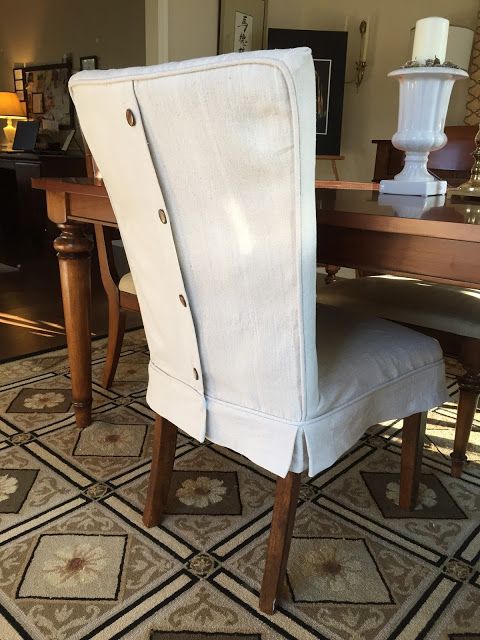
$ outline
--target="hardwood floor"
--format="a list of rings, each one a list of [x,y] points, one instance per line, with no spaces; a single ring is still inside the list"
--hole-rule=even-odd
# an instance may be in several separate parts
[[[34,249],[21,259],[20,269],[13,271],[0,267],[0,361],[16,358],[29,354],[63,346],[66,342],[57,258],[49,241],[44,247]],[[94,254],[92,261],[92,337],[106,335],[108,329],[107,302],[100,278],[98,264]],[[138,314],[129,314],[126,325],[130,328],[142,325]],[[14,248],[10,247],[9,253],[16,254]],[[10,265],[16,263],[10,260]]]

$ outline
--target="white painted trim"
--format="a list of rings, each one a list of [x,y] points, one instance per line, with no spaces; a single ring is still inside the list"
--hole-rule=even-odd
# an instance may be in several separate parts
[[[145,31],[146,53],[146,65],[157,64],[168,61],[168,26],[169,0],[145,0]]]

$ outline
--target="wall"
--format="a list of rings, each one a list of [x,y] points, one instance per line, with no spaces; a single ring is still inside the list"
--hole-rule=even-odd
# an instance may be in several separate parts
[[[79,56],[98,55],[100,68],[145,65],[145,12],[143,0],[39,0],[22,0],[18,2],[2,0],[1,5],[0,36],[0,91],[13,90],[12,69],[15,62],[42,64],[60,62],[64,53],[72,52],[74,68],[79,69]]]
[[[169,5],[168,46],[170,60],[180,60],[217,54],[218,8],[219,0],[170,0]]]
[[[358,26],[362,18],[370,17],[371,27],[368,52],[368,66],[363,84],[358,91],[353,83],[346,84],[345,89],[342,143],[342,152],[347,158],[338,164],[343,179],[370,181],[373,173],[375,149],[370,140],[376,138],[390,138],[396,129],[398,98],[398,82],[388,78],[387,73],[403,64],[409,57],[410,28],[414,26],[417,19],[432,15],[437,15],[448,18],[452,23],[475,28],[479,0],[458,0],[454,3],[449,0],[403,0],[399,2],[372,0],[336,0],[335,4],[322,0],[269,0],[269,26],[279,28],[330,29],[339,30],[344,29],[347,17],[349,30],[349,44],[347,58],[347,80],[353,80],[354,60],[359,48]],[[462,124],[464,114],[467,83],[463,82],[454,89],[446,124]],[[316,170],[320,177],[330,177],[327,163]]]
[[[347,57],[347,82],[345,89],[342,143],[342,152],[347,158],[338,164],[342,179],[369,181],[373,174],[375,147],[370,141],[375,138],[390,138],[396,129],[398,97],[398,82],[386,77],[388,72],[400,66],[409,58],[410,30],[419,18],[434,15],[446,17],[454,24],[475,28],[478,0],[405,0],[398,2],[390,0],[336,0],[333,4],[330,0],[269,0],[268,27],[326,30],[343,30],[348,22],[349,42]],[[169,56],[170,60],[214,54],[216,50],[217,0],[170,0],[169,19]],[[354,84],[354,63],[359,47],[358,26],[362,18],[369,18],[371,26],[368,53],[368,66],[364,81],[358,92]],[[464,113],[467,82],[455,86],[446,124],[462,124]],[[328,163],[321,163],[317,169],[318,177],[332,178]]]

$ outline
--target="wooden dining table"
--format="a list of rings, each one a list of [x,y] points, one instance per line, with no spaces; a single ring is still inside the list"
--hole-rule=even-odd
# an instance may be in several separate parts
[[[317,253],[318,262],[326,266],[328,280],[333,281],[340,265],[371,272],[384,272],[464,287],[480,288],[480,203],[459,201],[454,197],[432,197],[426,200],[413,196],[388,196],[378,193],[378,185],[347,185],[351,188],[341,188],[341,183],[316,183]],[[73,406],[78,427],[87,427],[92,421],[91,335],[90,326],[90,257],[93,245],[85,222],[116,226],[116,220],[105,187],[101,182],[86,178],[38,178],[32,180],[32,187],[46,191],[48,218],[58,225],[60,233],[54,242],[59,264],[71,378]],[[480,373],[476,372],[476,383],[480,390]]]

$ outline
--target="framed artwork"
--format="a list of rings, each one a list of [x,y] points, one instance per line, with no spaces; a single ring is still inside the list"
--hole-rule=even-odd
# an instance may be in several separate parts
[[[44,112],[43,97],[43,93],[32,93],[32,113],[36,115],[43,114]]]
[[[68,90],[68,81],[71,74],[71,68],[69,63],[59,63],[50,65],[32,66],[22,68],[27,117],[40,120],[42,130],[54,131],[60,129],[73,129],[73,107]]]
[[[311,48],[314,61],[316,89],[316,155],[340,155],[343,104],[347,42],[347,32],[276,29],[268,29],[268,48],[289,48],[301,46],[307,46]]]
[[[267,0],[219,0],[219,20],[218,53],[239,52],[258,50],[264,48],[265,42],[265,30],[267,14]]]
[[[93,70],[98,68],[98,57],[94,55],[90,56],[86,56],[80,57],[80,69],[83,70]]]
[[[24,82],[23,77],[23,68],[19,67],[13,69],[13,83],[15,92],[19,98],[20,102],[25,102]]]

